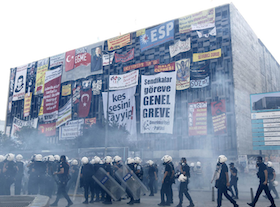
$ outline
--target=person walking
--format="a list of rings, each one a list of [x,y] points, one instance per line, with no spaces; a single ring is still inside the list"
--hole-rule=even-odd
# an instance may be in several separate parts
[[[238,191],[237,184],[238,178],[237,176],[238,170],[235,168],[234,163],[230,163],[230,168],[231,176],[230,185],[229,189],[232,195],[232,198],[237,199],[239,199],[238,195]],[[233,187],[234,187],[235,192],[235,196],[232,189],[232,187]]]

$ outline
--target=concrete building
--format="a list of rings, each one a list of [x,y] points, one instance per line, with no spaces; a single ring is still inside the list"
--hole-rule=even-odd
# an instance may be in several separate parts
[[[161,158],[164,154],[169,154],[174,157],[179,157],[183,156],[197,158],[205,158],[223,154],[232,157],[243,155],[259,154],[259,151],[253,151],[251,125],[250,94],[276,91],[280,91],[280,82],[276,80],[280,79],[280,66],[251,28],[233,4],[227,4],[215,8],[215,19],[216,35],[211,35],[212,28],[199,30],[204,36],[200,38],[196,30],[185,33],[179,33],[179,19],[174,20],[175,28],[174,40],[154,47],[143,52],[140,51],[140,37],[136,36],[136,32],[131,32],[132,44],[116,50],[116,53],[124,54],[131,49],[135,49],[134,59],[124,63],[113,63],[109,66],[103,66],[103,74],[92,76],[93,80],[103,80],[102,91],[107,91],[108,74],[124,74],[123,67],[147,61],[159,59],[159,64],[166,64],[186,58],[191,58],[190,71],[208,66],[209,70],[209,86],[197,88],[195,87],[176,91],[176,101],[173,134],[140,134],[140,83],[138,84],[135,95],[136,103],[137,131],[137,149],[143,158]],[[188,103],[207,102],[207,135],[199,136],[189,136],[188,121]],[[211,103],[225,100],[226,110],[226,132],[221,135],[214,134],[211,110]],[[101,94],[93,97],[88,118],[96,117],[96,122],[104,123],[104,118],[102,98]],[[173,57],[170,56],[169,46],[174,44],[178,40],[184,41],[191,37],[191,50],[183,52]],[[24,120],[23,113],[23,100],[12,102],[12,109],[7,114],[7,126],[12,126],[13,116]],[[221,48],[221,57],[194,62],[192,54],[210,52]],[[43,97],[39,95],[32,98],[30,118],[37,118]],[[139,69],[139,75],[155,75],[153,64]],[[64,105],[70,97],[60,96],[60,106]],[[77,108],[73,107],[72,119],[76,119]],[[108,45],[105,40],[104,51],[108,51]],[[82,79],[76,81],[81,83]],[[75,80],[70,82],[74,84]]]

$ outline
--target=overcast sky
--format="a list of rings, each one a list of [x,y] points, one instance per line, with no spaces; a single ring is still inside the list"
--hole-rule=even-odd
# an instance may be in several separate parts
[[[230,1],[222,0],[143,0],[139,1],[127,0],[98,0],[47,0],[2,0],[0,3],[0,16],[1,30],[0,37],[1,68],[0,83],[1,85],[0,120],[5,120],[10,68],[19,66],[48,57],[97,42],[97,41],[104,40],[126,33],[131,32],[200,11],[206,9],[232,2],[237,8],[258,36],[270,51],[277,61],[280,63],[280,54],[278,50],[279,42],[279,0],[273,0],[266,1],[260,0],[234,0]]]

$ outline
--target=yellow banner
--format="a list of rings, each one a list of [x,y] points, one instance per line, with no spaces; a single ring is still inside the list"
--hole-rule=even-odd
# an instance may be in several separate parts
[[[45,78],[45,74],[48,69],[48,64],[42,66],[37,68],[36,82],[35,89],[35,95],[41,94],[44,93],[44,88]]]
[[[71,84],[66,84],[68,85],[63,85],[62,88],[62,96],[66,96],[71,95]]]
[[[221,49],[218,49],[216,50],[204,53],[194,53],[193,56],[193,62],[196,62],[204,60],[213,59],[221,57]]]
[[[179,32],[181,33],[185,33],[189,32],[193,30],[199,30],[214,27],[215,25],[215,10],[213,7],[212,9],[206,10],[190,15],[183,17],[179,19]]]
[[[110,51],[114,50],[119,49],[127,45],[130,45],[131,43],[131,37],[130,32],[129,34],[123,35],[110,39],[106,42],[108,42],[108,51]]]
[[[31,105],[32,93],[30,92],[29,96],[27,92],[25,95],[24,102],[24,117],[26,117],[30,115],[30,109]]]
[[[138,37],[145,34],[146,29],[140,29],[142,30],[138,30],[136,33],[136,37]]]
[[[43,111],[44,99],[42,99],[42,101],[40,109],[38,116],[43,116]]]

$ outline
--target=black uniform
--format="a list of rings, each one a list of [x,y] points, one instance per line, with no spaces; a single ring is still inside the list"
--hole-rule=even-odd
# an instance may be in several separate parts
[[[234,198],[238,199],[238,192],[237,183],[238,179],[237,175],[238,171],[235,167],[230,167],[231,171],[231,177],[229,190],[231,191],[232,197],[236,197]],[[233,185],[235,192],[235,196],[232,189],[232,188]],[[235,175],[232,174],[234,173]]]
[[[105,171],[108,173],[109,173],[109,175],[113,176],[113,170],[111,164],[105,163],[104,166]],[[104,202],[102,203],[107,204],[112,204],[111,197],[108,193],[106,193],[106,197]]]
[[[96,197],[95,202],[99,202],[100,200],[100,193],[101,195],[101,200],[104,200],[105,198],[105,193],[103,189],[98,185],[99,184],[95,182],[94,185],[94,189],[95,195]],[[94,172],[97,172],[100,167],[102,167],[99,163],[95,163],[93,166]]]
[[[24,173],[24,167],[23,162],[16,162],[16,165],[18,170],[16,174],[15,181],[15,195],[19,195],[21,194],[22,184],[22,180]]]
[[[150,196],[154,196],[154,183],[156,179],[156,175],[155,177],[156,170],[154,166],[152,165],[150,165],[148,169],[148,173],[149,181],[148,185],[150,189]]]
[[[134,204],[134,199],[132,193],[127,189],[126,188],[126,192],[128,196],[130,199],[130,201],[126,204],[130,204],[130,205]],[[127,164],[131,171],[134,171],[134,164]]]
[[[175,170],[174,166],[172,162],[169,162],[171,163],[167,163],[171,166],[172,171],[171,175],[171,179],[170,177],[171,181],[169,187],[170,189],[169,190],[171,194],[170,195],[170,203],[173,203],[173,195],[172,184],[175,184],[175,179],[174,174],[175,176]]]
[[[3,186],[4,180],[4,175],[3,170],[4,162],[1,162],[0,165],[0,184],[1,182],[0,187],[0,195],[4,195],[4,184]]]
[[[142,183],[143,180],[143,169],[141,165],[140,164],[136,164],[134,167],[134,172],[138,178],[139,178]],[[140,200],[141,188],[139,188],[136,193],[139,198],[138,200],[134,200],[134,203],[140,203]]]
[[[70,178],[71,177],[68,183],[67,188],[67,192],[69,192],[69,190],[76,186],[76,182],[78,177],[79,172],[79,168],[78,165],[72,165],[70,168],[70,176],[71,174]]]
[[[270,167],[267,168],[268,174],[268,184],[270,192],[272,190],[276,196],[277,200],[279,197],[278,193],[274,185],[273,184],[273,180],[275,171],[274,168]]]
[[[170,187],[172,180],[171,182],[172,169],[171,165],[167,163],[162,163],[165,165],[165,169],[164,174],[166,173],[166,176],[163,181],[161,188],[161,203],[158,205],[170,205],[171,197]],[[165,200],[164,195],[165,195],[167,199],[166,198],[166,203]]]
[[[83,184],[84,190],[84,195],[85,199],[84,203],[88,203],[88,199],[89,189],[91,192],[91,202],[93,201],[94,195],[94,181],[92,177],[94,173],[93,165],[92,165],[89,163],[83,165],[81,171],[81,179]]]
[[[228,168],[226,164],[225,163],[221,163],[220,165],[221,169],[220,176],[218,180],[217,181],[216,186],[218,189],[218,196],[217,201],[218,207],[221,207],[222,203],[222,194],[224,194],[227,199],[235,206],[239,206],[236,203],[236,202],[227,192],[228,189],[226,184],[227,184],[226,172],[227,174],[228,172]]]
[[[194,206],[192,199],[188,192],[188,186],[190,175],[190,167],[186,164],[181,166],[181,173],[185,175],[188,178],[186,182],[180,182],[179,193],[179,199],[180,201],[178,207],[181,206],[182,206],[183,200],[183,194],[185,194],[185,195],[189,201],[190,202],[190,206]]]
[[[10,195],[10,188],[13,183],[14,183],[15,179],[15,178],[17,171],[16,165],[14,161],[6,161],[4,164],[3,171],[4,179],[3,186],[4,190],[3,188],[4,195]]]

